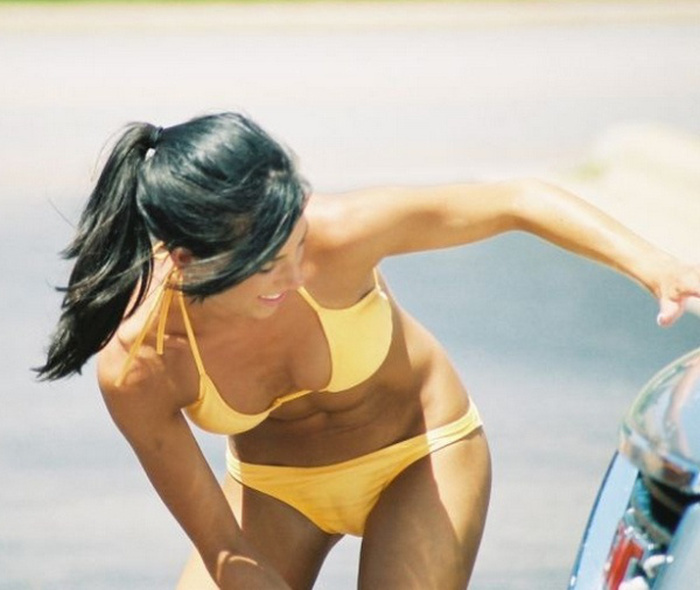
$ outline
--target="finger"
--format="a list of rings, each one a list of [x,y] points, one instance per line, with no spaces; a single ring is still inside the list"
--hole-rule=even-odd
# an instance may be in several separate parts
[[[667,298],[660,299],[660,308],[657,320],[658,325],[665,327],[672,325],[684,312],[684,303]]]

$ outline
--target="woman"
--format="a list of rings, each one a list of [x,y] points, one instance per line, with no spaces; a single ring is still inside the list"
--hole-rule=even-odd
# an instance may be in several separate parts
[[[658,250],[600,212],[562,190],[534,181],[435,187],[375,189],[339,196],[309,195],[288,152],[245,116],[227,113],[202,117],[163,130],[148,124],[132,124],[118,140],[90,198],[67,256],[75,259],[59,324],[40,375],[53,380],[78,372],[89,357],[99,351],[97,379],[114,422],[129,441],[158,493],[196,546],[178,588],[310,588],[327,553],[343,534],[363,535],[359,579],[361,588],[464,588],[468,584],[486,518],[490,486],[489,451],[479,415],[438,342],[396,303],[376,267],[386,256],[465,244],[511,230],[527,230],[571,251],[610,265],[646,286],[660,302],[659,324],[670,325],[682,312],[687,297],[700,295],[700,271]],[[220,487],[196,443],[185,416],[198,427],[229,436],[228,474]]]

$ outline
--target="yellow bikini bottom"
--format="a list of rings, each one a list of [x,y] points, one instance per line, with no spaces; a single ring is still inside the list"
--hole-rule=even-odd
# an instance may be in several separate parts
[[[330,534],[348,534],[362,536],[367,517],[378,500],[381,493],[403,470],[416,461],[467,436],[482,424],[477,408],[472,402],[466,414],[453,422],[357,458],[329,465],[314,467],[274,466],[240,462],[228,449],[227,454],[227,465],[230,475],[243,485],[269,495],[286,503],[303,514],[324,531]]]

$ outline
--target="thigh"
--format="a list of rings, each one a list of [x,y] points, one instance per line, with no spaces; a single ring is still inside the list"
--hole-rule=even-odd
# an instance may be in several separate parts
[[[340,537],[329,535],[321,530],[298,511],[284,503],[265,494],[243,487],[227,474],[223,487],[230,504],[247,540],[259,550],[295,590],[311,588],[327,554]],[[195,549],[188,560],[177,587],[178,590],[215,590],[217,587],[208,573],[198,553]]]
[[[484,434],[481,428],[469,436],[437,451],[413,464],[398,476],[383,493],[368,519],[361,551],[359,585],[361,589],[399,588],[404,589],[461,589],[467,587],[483,532],[489,500],[491,479],[490,455]]]

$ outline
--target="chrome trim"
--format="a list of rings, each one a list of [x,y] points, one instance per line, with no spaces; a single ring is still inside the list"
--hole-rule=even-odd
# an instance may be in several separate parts
[[[684,590],[697,587],[697,583],[700,578],[700,504],[695,504],[687,509],[675,534],[674,539],[667,552],[667,563],[662,565],[659,569],[659,574],[653,586],[654,590]]]
[[[642,471],[653,478],[688,494],[700,494],[700,347],[677,360],[661,371],[643,388],[623,422],[620,432],[620,452]]]
[[[586,590],[602,588],[604,571],[613,538],[621,517],[627,509],[631,493],[639,472],[626,457],[616,453],[613,458],[601,485],[587,524],[572,571],[568,588],[570,590]]]

